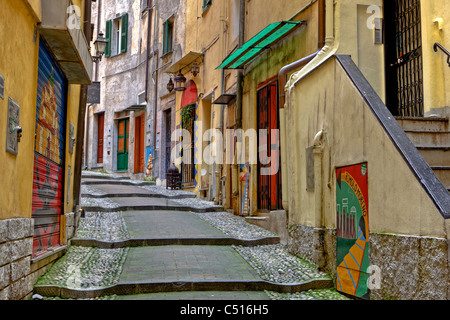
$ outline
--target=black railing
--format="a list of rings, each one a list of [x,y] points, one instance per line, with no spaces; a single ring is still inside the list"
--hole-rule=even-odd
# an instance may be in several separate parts
[[[437,43],[435,43],[434,46],[434,51],[437,52],[438,52],[438,48],[439,49],[447,55],[447,62],[450,68],[450,52],[444,48],[441,44]]]

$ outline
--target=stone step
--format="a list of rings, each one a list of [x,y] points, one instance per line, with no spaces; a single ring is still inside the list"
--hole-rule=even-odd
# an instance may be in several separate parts
[[[447,188],[450,187],[450,166],[432,166],[431,168],[435,173],[437,177],[443,184],[443,185],[447,187]]]
[[[431,166],[450,166],[450,147],[428,146],[417,146],[418,151],[419,151],[427,163]]]
[[[410,130],[423,131],[449,131],[449,118],[437,117],[395,117],[400,126],[406,131]]]
[[[405,132],[414,145],[419,146],[425,146],[429,147],[438,146],[450,147],[450,131],[438,131],[416,130],[405,130]]]
[[[130,177],[125,176],[121,176],[103,175],[96,175],[86,174],[82,174],[82,179],[93,180],[91,179],[98,180],[131,180]]]

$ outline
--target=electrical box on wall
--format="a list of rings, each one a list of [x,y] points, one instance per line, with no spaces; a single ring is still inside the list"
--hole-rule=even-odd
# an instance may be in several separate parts
[[[0,97],[3,101],[4,100],[5,84],[5,80],[0,74]]]
[[[374,43],[377,44],[383,44],[383,19],[381,18],[375,18],[374,23],[375,24],[374,31]]]
[[[18,144],[22,135],[22,128],[19,126],[20,122],[20,109],[19,105],[10,98],[8,102],[7,119],[6,140],[6,151],[14,155],[18,155]]]
[[[75,128],[72,122],[69,122],[69,154],[73,154],[76,138],[75,140]]]

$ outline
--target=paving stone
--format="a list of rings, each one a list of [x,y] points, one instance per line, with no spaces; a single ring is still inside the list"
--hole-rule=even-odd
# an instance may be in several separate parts
[[[71,246],[65,256],[61,259],[43,276],[39,280],[37,286],[49,285],[64,286],[83,292],[117,285],[159,283],[164,282],[183,285],[188,282],[255,281],[268,281],[286,284],[327,277],[327,275],[318,271],[317,267],[289,254],[282,244],[251,247],[231,246],[180,245],[107,249]],[[87,212],[78,229],[76,239],[95,239],[105,241],[119,241],[132,238],[139,239],[150,238],[157,239],[201,237],[232,237],[240,239],[253,239],[275,236],[272,232],[248,223],[243,219],[227,212],[197,213],[178,211],[140,211],[108,212],[106,208],[104,212]],[[190,196],[187,192],[154,186],[120,185],[100,184],[93,186],[83,185],[82,189],[104,196],[115,192],[115,197],[99,199],[95,197],[85,201],[99,205],[112,206],[132,206],[154,204],[170,206],[195,206],[199,208],[213,207],[213,203],[198,199],[163,198],[159,197],[129,197],[134,192],[141,195],[157,193],[171,197]],[[302,300],[341,299],[346,298],[332,289],[322,289],[293,294],[281,293],[272,291],[240,292],[166,292],[129,296],[107,295],[98,299],[149,300],[153,299],[184,300],[221,300],[258,300],[267,299],[280,300],[293,299]],[[126,193],[127,197],[119,197]]]

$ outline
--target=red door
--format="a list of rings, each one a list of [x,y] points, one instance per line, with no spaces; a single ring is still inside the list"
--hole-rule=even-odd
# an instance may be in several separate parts
[[[268,163],[261,163],[259,156],[258,165],[258,210],[273,210],[282,209],[281,171],[280,162],[280,158],[278,158],[278,166],[272,162],[277,160],[272,157],[273,152],[272,147],[278,143],[279,135],[274,134],[279,128],[279,111],[277,90],[278,82],[274,81],[262,87],[258,91],[258,130],[263,129],[267,130],[267,138],[258,136],[258,149],[261,140],[266,145],[267,157],[272,160]],[[262,169],[271,171],[271,175],[265,175],[261,174]]]
[[[104,142],[104,113],[102,113],[98,115],[98,143],[97,158],[97,162],[98,164],[102,164],[103,162]]]
[[[135,173],[144,172],[145,163],[144,148],[144,142],[145,122],[144,115],[142,115],[135,118],[135,156],[134,161],[135,169]]]

